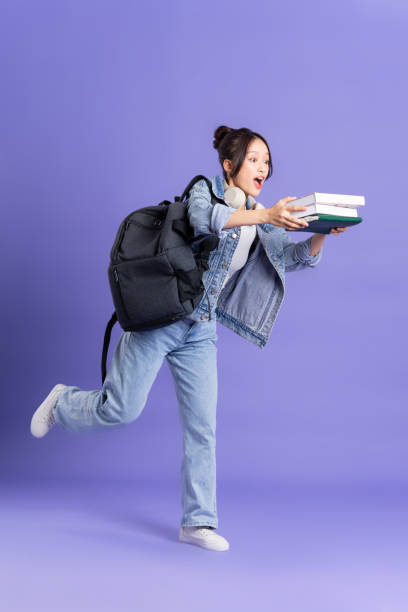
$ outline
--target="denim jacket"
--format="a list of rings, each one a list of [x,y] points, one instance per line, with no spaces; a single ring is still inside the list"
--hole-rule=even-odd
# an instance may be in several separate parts
[[[187,214],[195,237],[213,233],[219,237],[219,244],[209,257],[209,267],[204,272],[202,280],[205,288],[205,292],[199,304],[188,317],[196,321],[202,321],[214,318],[243,337],[262,348],[266,345],[285,294],[285,272],[314,267],[322,258],[322,249],[314,256],[310,255],[312,237],[299,242],[291,241],[285,229],[271,224],[256,224],[257,234],[244,267],[236,271],[222,288],[233,255],[239,239],[241,230],[240,226],[222,229],[235,209],[227,205],[212,203],[209,189],[205,181],[201,179],[191,190],[187,205]],[[224,199],[223,176],[215,175],[211,180],[214,193],[220,198]],[[246,209],[257,208],[265,208],[249,195],[246,202]]]

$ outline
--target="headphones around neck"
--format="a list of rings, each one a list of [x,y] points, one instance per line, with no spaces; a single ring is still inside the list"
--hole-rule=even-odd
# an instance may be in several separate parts
[[[246,195],[243,190],[235,186],[231,186],[226,188],[224,192],[224,199],[227,204],[233,208],[238,209],[245,205],[247,199]]]

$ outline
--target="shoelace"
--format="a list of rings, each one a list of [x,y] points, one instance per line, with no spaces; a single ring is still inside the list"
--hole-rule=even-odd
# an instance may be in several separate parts
[[[55,418],[53,414],[52,410],[48,413],[44,413],[42,416],[41,421],[46,424],[49,425],[53,425],[56,423]]]
[[[200,535],[203,535],[207,537],[212,534],[212,529],[204,527],[200,528],[198,528],[197,527],[196,532],[200,533]]]
[[[51,412],[47,415],[43,415],[42,419],[41,419],[43,423],[45,423],[48,425],[54,425],[56,422],[52,412]]]
[[[46,414],[42,417],[42,421],[48,425],[49,426],[55,425],[56,423],[55,417],[54,416],[52,410],[48,413],[50,414]],[[61,387],[60,386],[58,393],[57,394],[57,398],[61,389]],[[54,394],[54,398],[55,400],[55,396]]]

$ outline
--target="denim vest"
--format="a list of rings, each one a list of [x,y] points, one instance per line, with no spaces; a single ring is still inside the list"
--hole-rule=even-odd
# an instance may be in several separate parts
[[[256,224],[257,234],[244,267],[236,271],[221,290],[225,278],[241,232],[240,226],[222,229],[236,209],[216,202],[212,203],[210,192],[205,181],[201,180],[193,186],[187,204],[187,214],[195,237],[212,233],[220,238],[218,246],[210,255],[208,270],[204,271],[202,280],[205,288],[205,292],[199,304],[188,317],[196,321],[210,320],[214,318],[225,326],[262,348],[266,345],[285,294],[285,272],[314,267],[322,258],[322,249],[314,256],[310,255],[312,237],[300,242],[291,241],[285,229],[271,224]],[[214,193],[220,198],[224,199],[223,176],[215,175],[211,180]],[[246,209],[257,208],[265,208],[249,195],[246,202]]]

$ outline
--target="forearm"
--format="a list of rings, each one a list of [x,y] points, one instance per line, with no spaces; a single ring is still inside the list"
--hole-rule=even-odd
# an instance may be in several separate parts
[[[326,235],[324,234],[314,233],[311,239],[311,247],[310,254],[311,256],[315,256],[320,250],[320,249],[323,244]]]
[[[232,213],[227,222],[222,229],[226,229],[238,226],[260,224],[265,224],[269,222],[266,209],[253,209],[251,210],[237,210]],[[320,250],[323,244],[326,235],[315,233],[311,239],[311,244],[310,255],[315,256]]]
[[[259,224],[263,224],[268,223],[267,213],[267,209],[262,209],[240,210],[240,209],[233,212],[227,222],[222,229],[226,229],[238,226]]]

